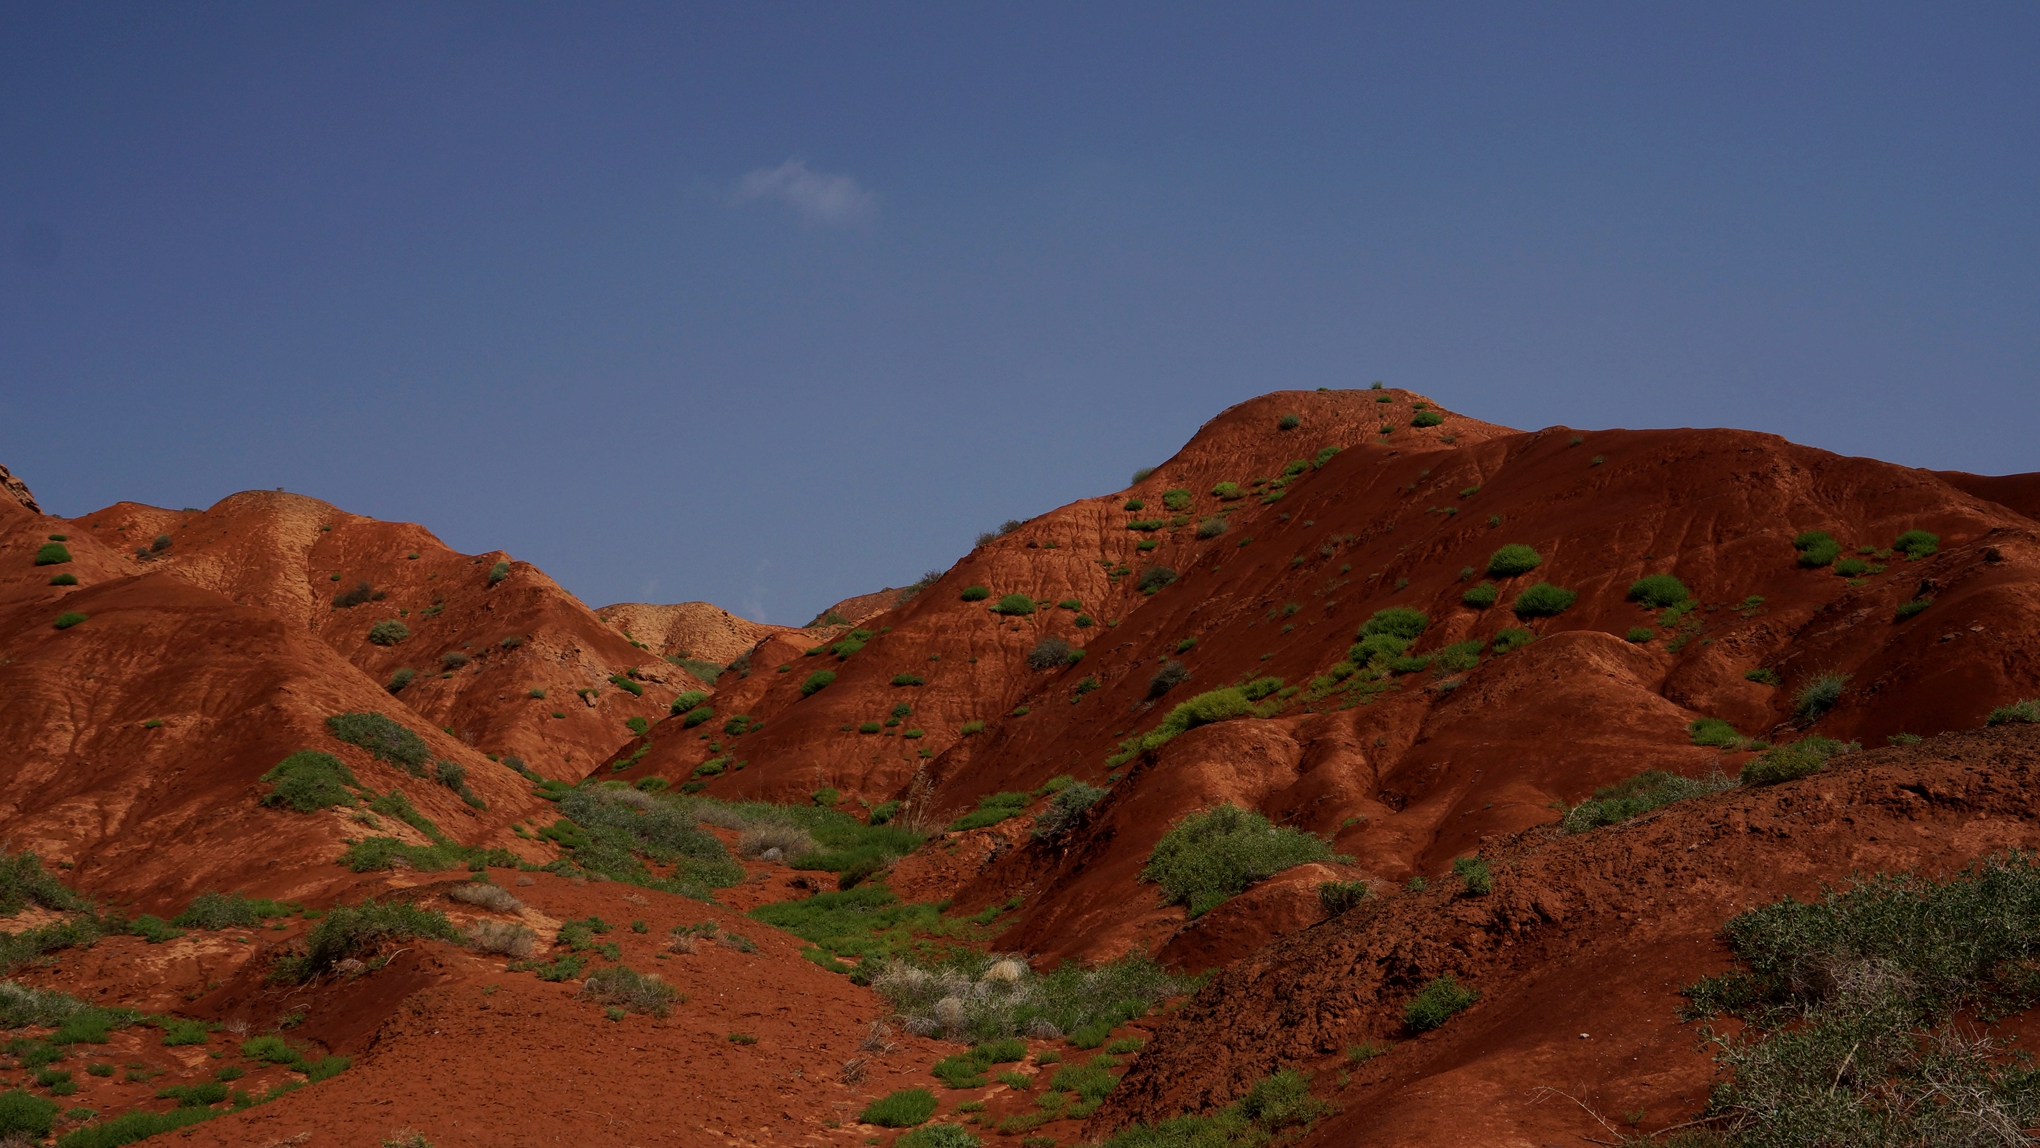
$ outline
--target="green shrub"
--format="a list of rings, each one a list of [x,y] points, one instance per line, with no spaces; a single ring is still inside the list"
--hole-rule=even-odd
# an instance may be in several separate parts
[[[1037,671],[1059,668],[1072,663],[1075,650],[1067,640],[1051,635],[1043,638],[1027,655],[1026,662],[1030,669]]]
[[[973,720],[963,723],[958,730],[959,736],[971,736],[983,732],[987,724],[982,720]]]
[[[810,798],[814,806],[825,809],[832,809],[842,801],[841,794],[837,788],[830,786],[823,786],[811,792]]]
[[[313,750],[302,750],[288,756],[261,776],[259,780],[273,785],[271,791],[260,800],[262,805],[285,806],[301,814],[336,806],[352,808],[359,804],[356,792],[362,786],[345,763],[333,755]]]
[[[1539,582],[1522,591],[1511,604],[1511,610],[1520,618],[1555,616],[1571,606],[1577,599],[1577,592],[1562,588],[1548,582]]]
[[[1011,593],[1002,596],[990,609],[993,613],[1009,616],[1020,616],[1031,615],[1036,610],[1036,603],[1029,595],[1018,593]]]
[[[1540,566],[1543,559],[1532,547],[1522,544],[1509,544],[1498,549],[1491,555],[1486,571],[1488,577],[1511,578],[1528,572]]]
[[[1852,578],[1860,576],[1869,571],[1870,564],[1859,558],[1850,557],[1840,559],[1834,562],[1832,568],[1834,573],[1839,577]]]
[[[866,721],[858,725],[857,732],[864,734],[876,734],[880,732],[882,728],[881,723],[877,721]]]
[[[378,712],[361,713],[349,712],[328,717],[325,723],[330,733],[340,741],[361,747],[377,759],[403,764],[415,775],[430,756],[429,747],[417,733]]]
[[[1164,508],[1172,512],[1181,512],[1189,510],[1193,502],[1193,496],[1191,491],[1187,489],[1173,489],[1165,492],[1163,496]]]
[[[1130,512],[1135,512],[1144,509],[1146,505],[1144,500],[1137,498],[1129,498],[1123,505],[1124,510]]]
[[[230,927],[257,927],[267,918],[288,916],[294,911],[289,904],[263,899],[251,899],[236,893],[224,894],[208,890],[195,897],[185,910],[172,919],[171,923],[179,927],[218,930]]]
[[[614,674],[609,676],[607,681],[635,697],[641,697],[645,691],[642,685],[623,674]],[[462,664],[466,661],[464,656]]]
[[[1624,636],[1629,643],[1640,644],[1648,643],[1655,637],[1655,631],[1648,627],[1630,627]]]
[[[24,1135],[32,1136],[37,1144],[49,1134],[59,1106],[53,1102],[17,1088],[0,1093],[0,1136],[11,1138]]]
[[[1101,1148],[1262,1148],[1291,1126],[1308,1125],[1330,1107],[1310,1094],[1308,1077],[1293,1069],[1284,1069],[1256,1083],[1247,1094],[1235,1102],[1208,1115],[1183,1115],[1151,1125],[1135,1123],[1125,1126],[1104,1142]]]
[[[954,821],[948,826],[948,830],[954,832],[986,827],[1019,815],[1031,801],[1030,794],[1019,792],[997,792],[980,798],[975,809]]]
[[[129,1111],[111,1119],[90,1123],[59,1136],[56,1148],[115,1148],[206,1120],[220,1114],[219,1110],[203,1107],[180,1107],[161,1113],[140,1109]]]
[[[1428,625],[1428,616],[1421,611],[1404,607],[1391,607],[1375,612],[1360,628],[1357,635],[1363,639],[1378,635],[1387,635],[1408,642],[1420,637]]]
[[[1236,501],[1244,496],[1237,483],[1227,481],[1218,483],[1211,489],[1211,494],[1223,501]]]
[[[981,1138],[958,1125],[947,1123],[933,1123],[911,1130],[894,1141],[892,1148],[979,1148],[983,1144]]]
[[[1143,570],[1136,582],[1136,588],[1145,595],[1152,595],[1177,580],[1178,576],[1174,570],[1165,566],[1156,565]]]
[[[1300,415],[1293,413],[1288,413],[1279,417],[1277,425],[1279,430],[1286,431],[1294,429],[1300,425]]]
[[[1411,426],[1419,428],[1434,427],[1442,424],[1444,420],[1443,416],[1435,410],[1421,410],[1414,414],[1411,421]]]
[[[1197,917],[1260,880],[1299,864],[1330,859],[1333,853],[1322,839],[1291,828],[1274,826],[1259,812],[1224,803],[1177,821],[1157,844],[1140,875],[1141,882],[1161,885],[1165,903],[1186,905],[1190,917]]]
[[[1852,743],[1847,744],[1828,738],[1813,736],[1791,744],[1772,748],[1744,765],[1739,778],[1746,785],[1764,785],[1799,779],[1819,770],[1834,756],[1851,752],[1857,747]]]
[[[63,544],[56,542],[47,542],[38,547],[33,565],[40,566],[61,564],[71,562],[74,558]]]
[[[1560,823],[1564,833],[1575,834],[1628,820],[1651,810],[1686,798],[1720,792],[1736,785],[1736,780],[1716,772],[1706,779],[1690,779],[1659,770],[1647,770],[1621,782],[1595,790],[1592,798],[1566,811]]]
[[[836,680],[836,674],[829,670],[820,670],[809,675],[801,684],[799,690],[801,697],[808,697],[831,684]]]
[[[440,655],[443,669],[449,671],[456,670],[468,664],[471,660],[470,656],[460,651],[447,651]]]
[[[2019,723],[2040,723],[2040,699],[2027,699],[1991,709],[1986,724],[1990,726]]]
[[[371,899],[354,906],[335,906],[307,934],[305,955],[277,961],[279,979],[306,981],[329,970],[337,963],[385,942],[421,937],[459,943],[462,936],[443,914],[402,902],[381,904]],[[244,1055],[251,1055],[244,1044]]]
[[[367,633],[368,642],[380,646],[393,646],[408,638],[412,633],[405,624],[395,619],[389,619],[374,624]]]
[[[713,718],[715,714],[711,706],[701,705],[687,711],[682,717],[683,728],[691,728]]]
[[[1816,674],[1802,686],[1795,698],[1794,711],[1796,717],[1804,721],[1816,720],[1827,712],[1840,700],[1850,676],[1834,671],[1823,671]]]
[[[65,630],[89,620],[89,615],[77,612],[64,612],[57,616],[53,623],[54,629]]]
[[[1485,895],[1491,892],[1493,887],[1493,879],[1490,867],[1476,855],[1458,858],[1453,861],[1453,871],[1460,879],[1467,892],[1474,895]]]
[[[1690,723],[1687,729],[1693,745],[1734,749],[1741,744],[1742,738],[1731,723],[1718,718],[1702,717]]]
[[[416,670],[409,667],[400,667],[394,672],[385,687],[386,691],[394,695],[400,692],[414,680],[416,675]]]
[[[76,575],[68,572],[61,572],[51,577],[48,584],[54,586],[75,586],[80,584]]]
[[[493,587],[507,578],[512,570],[509,561],[500,561],[492,566],[487,577],[487,586]]]
[[[1365,900],[1369,888],[1364,881],[1329,881],[1318,884],[1319,900],[1327,915],[1334,916],[1348,912],[1357,907]]]
[[[1891,546],[1892,550],[1906,554],[1908,560],[1917,560],[1938,552],[1939,536],[1925,530],[1913,529],[1905,532],[1897,537]]]
[[[1746,680],[1772,686],[1780,684],[1780,679],[1776,672],[1766,667],[1756,667],[1744,672],[1744,676]]]
[[[1167,521],[1163,519],[1137,519],[1127,522],[1126,527],[1129,531],[1151,532],[1157,531],[1168,525]]]
[[[1498,588],[1495,583],[1485,581],[1468,588],[1460,597],[1463,604],[1476,609],[1485,609],[1493,605],[1498,599]]]
[[[682,693],[675,697],[668,706],[671,714],[678,715],[686,712],[701,704],[707,700],[709,694],[698,690],[690,690]],[[541,691],[534,696],[543,697],[543,692]]]
[[[1922,612],[1932,605],[1933,599],[1929,597],[1917,597],[1898,606],[1895,612],[1895,621],[1904,621]]]
[[[1534,633],[1526,629],[1510,627],[1498,632],[1492,643],[1492,651],[1497,655],[1506,654],[1534,642],[1536,638]]]
[[[1090,809],[1108,794],[1106,789],[1079,782],[1073,782],[1056,791],[1043,811],[1034,818],[1031,835],[1038,840],[1055,841],[1075,830],[1086,818]]]
[[[867,1105],[858,1118],[859,1122],[891,1128],[913,1127],[924,1123],[933,1116],[937,1108],[937,1101],[933,1093],[923,1087],[895,1091]]]
[[[591,974],[583,984],[581,995],[600,1004],[619,1007],[628,1011],[661,1018],[668,1015],[673,1004],[685,999],[675,988],[656,975],[645,975],[620,964]]]
[[[1791,545],[1800,552],[1798,558],[1799,565],[1810,568],[1826,567],[1841,555],[1841,546],[1825,531],[1806,531],[1796,536]]]
[[[1690,592],[1682,581],[1670,574],[1647,575],[1632,583],[1628,591],[1627,597],[1655,609],[1670,607],[1685,601],[1691,597]]]
[[[1450,973],[1430,981],[1411,1001],[1405,1011],[1405,1023],[1411,1031],[1420,1032],[1436,1029],[1452,1017],[1480,999],[1479,993],[1458,983]]]
[[[973,602],[987,599],[990,595],[989,589],[981,585],[973,585],[963,589],[960,594],[961,601]]]

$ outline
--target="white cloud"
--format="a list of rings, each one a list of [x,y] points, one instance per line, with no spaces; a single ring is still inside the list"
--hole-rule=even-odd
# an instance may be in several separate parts
[[[790,159],[776,168],[761,168],[747,173],[739,181],[735,196],[736,203],[770,198],[784,203],[810,224],[852,225],[869,221],[877,211],[877,197],[851,176],[820,173],[809,170],[802,159]]]

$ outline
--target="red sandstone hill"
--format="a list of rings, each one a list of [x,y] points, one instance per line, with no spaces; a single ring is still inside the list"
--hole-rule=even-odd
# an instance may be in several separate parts
[[[990,793],[1030,793],[1062,774],[1110,789],[1082,828],[1050,848],[1031,838],[1027,817],[935,840],[885,875],[902,897],[1007,911],[992,946],[1048,963],[1138,951],[1217,976],[1167,1017],[1086,1134],[1223,1103],[1278,1064],[1300,1066],[1341,1109],[1310,1132],[1309,1144],[1542,1144],[1607,1131],[1549,1086],[1652,1131],[1695,1112],[1713,1073],[1671,993],[1727,961],[1714,932],[1738,908],[1875,868],[1945,869],[2036,836],[2033,731],[1973,731],[1992,707],[2040,694],[2040,477],[1929,472],[1833,455],[1746,430],[1516,431],[1460,416],[1408,391],[1269,394],[1222,412],[1174,457],[1125,491],[1061,507],[977,548],[905,601],[892,589],[837,605],[852,627],[766,628],[705,605],[586,607],[528,563],[451,551],[421,526],[371,521],[303,496],[247,491],[200,512],[124,503],[68,521],[41,514],[24,483],[0,468],[0,836],[61,866],[63,880],[125,911],[168,913],[208,886],[330,905],[376,894],[481,916],[444,898],[449,873],[349,872],[333,862],[365,830],[342,809],[299,815],[261,806],[263,771],[304,747],[335,753],[378,792],[399,787],[453,839],[549,862],[560,850],[527,832],[560,812],[498,759],[513,754],[551,778],[662,779],[720,796],[880,805],[937,829]],[[423,942],[359,977],[285,994],[262,973],[305,928],[105,940],[31,977],[93,1000],[294,1031],[357,1064],[335,1079],[190,1130],[204,1144],[377,1143],[409,1125],[439,1143],[858,1143],[881,1131],[853,1120],[869,1097],[920,1084],[945,1046],[911,1037],[845,1079],[880,997],[807,959],[785,934],[684,960],[662,948],[669,926],[812,892],[812,877],[753,862],[713,908],[658,891],[532,875],[517,916],[547,941],[568,918],[645,919],[647,931],[611,934],[635,967],[659,969],[693,998],[669,1019],[610,1020],[575,993],[449,945]],[[1331,839],[1342,859],[1279,873],[1191,922],[1138,875],[1171,823],[1222,800]],[[1622,826],[1561,838],[1555,808],[1645,769],[1736,771],[1748,754],[1693,744],[1688,724],[1705,716],[1774,742],[1814,733],[1867,745],[1809,779],[1689,800]],[[394,715],[465,772],[486,810],[332,739],[325,717],[363,709]],[[1359,689],[1337,672],[1362,623],[1390,606],[1428,616],[1411,654],[1439,659]],[[1196,693],[1272,676],[1293,691],[1144,751],[1121,751]],[[1483,1000],[1444,1029],[1408,1040],[1391,1030],[1414,986],[1447,971],[1480,989]],[[106,1053],[196,1082],[212,1063],[127,1030]],[[686,727],[669,703],[700,683],[668,657],[741,664],[712,683],[713,721]],[[1697,605],[1665,612],[1627,600],[1632,581],[1664,572],[1690,587]],[[1472,898],[1435,879],[1476,848],[1497,870],[1494,894]],[[101,1111],[170,1102],[94,1077],[76,1099]],[[1861,569],[1802,566],[1794,537],[1825,530]],[[1333,878],[1370,884],[1364,908],[1326,921],[1316,886]],[[1794,695],[1821,673],[1845,677],[1837,704],[1815,719],[1795,714]],[[1510,604],[1540,580],[1577,595],[1557,615],[1517,617]],[[1535,548],[1534,572],[1487,579],[1489,555],[1509,543]],[[1392,1041],[1390,1053],[1348,1073],[1344,1048]],[[1910,529],[1939,536],[1917,560],[1890,549]],[[1157,698],[1149,682],[1171,660],[1190,677]],[[1031,669],[1045,638],[1084,654]],[[65,535],[68,563],[34,565],[51,534]],[[401,622],[401,641],[371,642],[377,622]],[[1467,605],[1466,591],[1491,580],[1493,605]]]

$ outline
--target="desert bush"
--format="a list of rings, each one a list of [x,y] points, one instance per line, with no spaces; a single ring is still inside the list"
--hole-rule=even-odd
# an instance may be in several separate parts
[[[712,719],[715,715],[712,707],[705,705],[699,705],[685,712],[682,716],[682,722],[683,728],[690,728]]]
[[[1870,564],[1859,558],[1849,557],[1836,560],[1831,567],[1836,576],[1847,578],[1853,578],[1867,573],[1870,568]]]
[[[1746,785],[1772,784],[1801,778],[1819,770],[1834,756],[1848,753],[1860,748],[1854,743],[1844,743],[1828,738],[1814,736],[1768,750],[1745,764],[1740,773],[1740,781]]]
[[[1294,1069],[1284,1069],[1256,1083],[1247,1094],[1234,1103],[1209,1114],[1179,1116],[1151,1125],[1137,1123],[1126,1125],[1105,1141],[1101,1148],[1261,1148],[1293,1126],[1307,1126],[1330,1107],[1311,1095],[1308,1077]]]
[[[48,542],[39,546],[34,559],[34,565],[39,566],[62,564],[70,562],[74,559],[66,546],[58,542]]]
[[[349,712],[328,717],[325,724],[334,737],[341,741],[362,747],[378,760],[392,761],[407,766],[415,775],[430,756],[429,747],[417,733],[380,713],[374,712],[365,713]]]
[[[1531,644],[1537,639],[1534,633],[1526,629],[1510,627],[1500,630],[1492,641],[1491,651],[1497,655],[1502,655]]]
[[[1202,519],[1198,524],[1195,535],[1198,539],[1207,539],[1216,537],[1223,534],[1227,529],[1227,523],[1224,518],[1217,516],[1209,516]]]
[[[1318,893],[1321,904],[1329,917],[1339,915],[1358,907],[1366,898],[1369,886],[1363,881],[1329,881],[1318,884]]]
[[[805,697],[810,696],[831,684],[836,680],[836,674],[829,670],[820,670],[811,674],[804,680],[799,688],[800,696]]]
[[[1026,660],[1029,668],[1038,671],[1059,668],[1067,664],[1071,658],[1073,647],[1064,639],[1052,635],[1043,638],[1029,653]]]
[[[2040,699],[2027,699],[1991,709],[1985,722],[1989,726],[2019,723],[2040,723]]]
[[[1493,881],[1491,868],[1476,855],[1456,858],[1453,863],[1454,874],[1460,878],[1466,891],[1474,895],[1485,895],[1492,891]]]
[[[1193,495],[1190,490],[1177,488],[1165,491],[1163,495],[1163,504],[1166,510],[1178,513],[1189,510],[1193,502]]]
[[[55,1102],[36,1096],[19,1088],[0,1093],[0,1136],[13,1143],[21,1143],[20,1137],[30,1137],[29,1143],[38,1144],[49,1134],[59,1108]]]
[[[1796,536],[1792,542],[1793,547],[1799,551],[1798,562],[1801,566],[1815,568],[1830,565],[1841,553],[1841,545],[1825,532],[1819,531],[1806,531]]]
[[[937,1100],[931,1091],[921,1088],[893,1091],[885,1097],[873,1101],[864,1108],[858,1118],[859,1122],[892,1128],[911,1127],[925,1123],[933,1116],[937,1108]]]
[[[931,967],[891,957],[874,958],[871,987],[890,1003],[909,1031],[953,1040],[996,1041],[1023,1035],[1047,1040],[1081,1033],[1098,1038],[1088,1046],[1101,1045],[1111,1028],[1143,1015],[1159,1001],[1182,991],[1182,986],[1145,955],[1133,955],[1090,967],[1068,961],[1045,974],[1037,973],[1021,958],[964,950]],[[1016,1059],[1025,1054],[1024,1047],[1006,1058]],[[991,1055],[1003,1055],[1010,1050],[994,1049]]]
[[[306,981],[331,969],[337,962],[371,950],[385,942],[422,937],[458,943],[463,938],[443,914],[403,902],[379,903],[371,899],[354,906],[335,906],[315,925],[306,938],[306,952],[301,956],[277,961],[279,979]]]
[[[1286,413],[1279,418],[1277,425],[1279,430],[1285,431],[1295,429],[1301,422],[1300,415],[1293,413]]]
[[[1794,715],[1802,721],[1816,720],[1830,710],[1840,700],[1850,675],[1831,670],[1817,673],[1801,687],[1795,698],[1794,705]]]
[[[1226,481],[1217,483],[1211,490],[1211,494],[1223,501],[1236,501],[1244,496],[1237,483]]]
[[[1627,597],[1652,608],[1664,608],[1676,605],[1687,600],[1692,594],[1681,580],[1669,574],[1647,575],[1633,582],[1628,591]]]
[[[1146,504],[1143,499],[1135,498],[1128,498],[1123,505],[1124,510],[1130,512],[1136,512],[1145,508]]]
[[[1411,426],[1419,428],[1434,427],[1442,424],[1444,420],[1443,416],[1435,410],[1422,410],[1417,412],[1412,416]]]
[[[489,587],[493,587],[507,578],[512,570],[509,561],[500,561],[493,565],[488,574],[486,583]]]
[[[777,860],[797,860],[817,851],[818,845],[806,829],[789,821],[749,821],[739,836],[736,846],[740,855],[750,859]]]
[[[1461,596],[1461,603],[1476,609],[1485,609],[1492,606],[1498,599],[1499,591],[1495,583],[1484,581],[1466,589]]]
[[[394,672],[385,687],[386,691],[394,695],[400,692],[414,680],[416,675],[416,670],[409,667],[400,667]]]
[[[1736,779],[1723,775],[1718,769],[1705,778],[1692,779],[1657,770],[1648,770],[1618,783],[1595,790],[1593,797],[1566,811],[1560,823],[1564,832],[1574,834],[1621,822],[1679,800],[1725,791],[1736,786]]]
[[[1486,570],[1488,577],[1508,578],[1527,573],[1541,565],[1542,558],[1533,548],[1524,544],[1509,544],[1498,549],[1490,557]]]
[[[986,827],[1019,815],[1031,801],[1030,794],[1019,792],[997,792],[980,798],[975,809],[949,824],[948,830],[954,832]]]
[[[1511,610],[1520,618],[1551,616],[1561,613],[1577,600],[1577,592],[1562,588],[1548,582],[1539,582],[1523,590],[1511,604]]]
[[[59,614],[54,620],[52,624],[55,629],[62,630],[68,629],[89,620],[89,616],[83,613],[67,611]]]
[[[467,943],[474,951],[486,954],[506,956],[516,960],[530,959],[537,950],[538,936],[526,926],[512,922],[477,920],[470,925],[467,935]]]
[[[393,619],[388,619],[374,624],[367,633],[368,642],[380,646],[392,646],[401,642],[410,636],[411,632],[403,622]]]
[[[1922,612],[1933,604],[1933,600],[1929,597],[1917,597],[1898,606],[1895,612],[1895,621],[1904,621]]]
[[[559,810],[586,839],[573,847],[574,861],[609,877],[689,896],[704,897],[713,889],[734,884],[743,878],[742,866],[730,858],[719,840],[699,826],[694,812],[704,809],[704,803],[665,800],[634,789],[584,786],[566,790],[559,798]],[[638,857],[674,867],[666,878],[653,878]]]
[[[236,893],[224,894],[208,890],[196,896],[184,910],[169,922],[179,927],[218,930],[230,927],[257,927],[267,918],[288,916],[294,911],[289,904],[265,899],[251,899]]]
[[[468,664],[471,660],[470,656],[460,651],[446,651],[440,655],[440,660],[444,669],[449,671],[458,669]]]
[[[1461,985],[1450,973],[1430,981],[1410,1002],[1405,1011],[1405,1022],[1410,1031],[1421,1032],[1436,1029],[1452,1017],[1480,999],[1480,993]]]
[[[372,585],[365,580],[357,583],[355,587],[336,596],[332,601],[332,607],[346,609],[368,603],[378,597]]]
[[[1131,480],[1132,484],[1138,484],[1154,474],[1157,468],[1153,467],[1142,467],[1136,469],[1133,473]]]
[[[1273,826],[1262,814],[1226,802],[1178,821],[1159,841],[1140,875],[1141,882],[1160,884],[1166,904],[1184,903],[1191,917],[1197,917],[1258,881],[1297,864],[1331,859],[1331,850],[1322,839],[1291,828]]]
[[[61,572],[50,577],[48,584],[54,586],[76,586],[80,584],[76,575],[66,572]]]
[[[1938,552],[1939,536],[1925,530],[1913,529],[1900,534],[1892,544],[1891,549],[1906,554],[1908,560],[1917,560]]]
[[[987,587],[980,585],[965,587],[960,593],[961,600],[968,602],[980,601],[989,598],[990,592]]]
[[[932,1123],[913,1129],[897,1138],[893,1143],[893,1148],[980,1148],[983,1142],[980,1137],[959,1125],[948,1123]]]
[[[1731,723],[1718,718],[1702,717],[1690,723],[1687,729],[1693,745],[1734,749],[1741,744],[1742,738]]]
[[[1745,671],[1744,679],[1766,685],[1775,686],[1779,684],[1781,680],[1776,672],[1766,667],[1758,667]]]
[[[675,715],[682,714],[700,705],[707,700],[708,694],[697,689],[683,692],[674,698],[669,705],[669,712]],[[542,692],[536,696],[543,696]]]
[[[1030,615],[1036,610],[1036,604],[1030,596],[1022,593],[1011,593],[1002,596],[990,609],[993,613],[1010,616],[1021,616]]]
[[[474,881],[448,891],[447,895],[450,899],[461,903],[479,906],[498,912],[513,912],[522,907],[522,903],[508,890],[495,884],[481,881]]]
[[[591,974],[584,983],[580,995],[601,1004],[625,1008],[630,1011],[662,1018],[668,1015],[672,1005],[682,999],[677,990],[656,975],[642,974],[620,964]]]
[[[925,680],[922,676],[904,672],[894,676],[891,680],[890,684],[896,687],[909,687],[925,685]]]
[[[349,767],[337,757],[320,751],[302,750],[288,756],[261,776],[259,780],[272,785],[271,791],[260,800],[262,805],[285,806],[301,814],[335,806],[353,808],[359,804],[356,791],[362,787]]]
[[[1362,639],[1385,634],[1408,643],[1420,636],[1428,626],[1429,617],[1421,611],[1404,607],[1391,607],[1375,612],[1360,628],[1357,635]]]
[[[1150,532],[1158,531],[1168,525],[1167,520],[1159,519],[1139,519],[1131,520],[1126,524],[1126,528],[1131,531]]]
[[[1136,588],[1144,594],[1151,595],[1177,580],[1179,574],[1169,567],[1157,565],[1143,570],[1136,581]]]
[[[1634,644],[1642,644],[1647,643],[1655,637],[1655,631],[1648,627],[1639,626],[1629,628],[1625,635],[1625,640]]]
[[[1070,833],[1083,823],[1090,809],[1107,795],[1107,789],[1078,782],[1063,787],[1052,796],[1043,811],[1034,818],[1032,834],[1035,839],[1052,842]]]

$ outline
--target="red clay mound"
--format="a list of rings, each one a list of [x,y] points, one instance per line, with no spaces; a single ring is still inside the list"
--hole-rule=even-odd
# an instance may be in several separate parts
[[[1356,911],[1296,933],[1228,969],[1168,1018],[1086,1133],[1228,1103],[1257,1078],[1285,1065],[1303,1068],[1341,1109],[1302,1141],[1312,1145],[1544,1144],[1610,1135],[1561,1092],[1583,1101],[1612,1121],[1639,1111],[1638,1134],[1691,1120],[1705,1102],[1714,1075],[1696,1024],[1680,1024],[1678,989],[1729,964],[1715,931],[1735,911],[1788,894],[1804,897],[1858,873],[1918,868],[1940,874],[2007,847],[2040,845],[2040,729],[2016,727],[1944,736],[1910,749],[1866,751],[1800,782],[1685,801],[1633,822],[1563,839],[1544,829],[1488,845],[1496,875],[1492,894],[1476,897],[1443,880],[1421,894],[1392,893]],[[1420,986],[1446,973],[1479,992],[1482,1000],[1435,1031],[1412,1037],[1402,1026],[1401,1011]],[[1370,1043],[1388,1047],[1387,1055],[1350,1067],[1344,1050]]]

